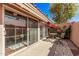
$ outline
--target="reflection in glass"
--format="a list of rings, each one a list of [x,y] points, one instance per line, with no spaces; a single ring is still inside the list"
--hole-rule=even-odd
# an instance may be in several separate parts
[[[36,42],[37,40],[38,42],[38,22],[31,19],[30,21],[29,19],[29,43],[30,45]]]
[[[8,55],[12,53],[25,46],[27,46],[27,30],[26,30],[27,28],[26,25],[27,27],[26,22],[26,18],[20,15],[19,17],[18,15],[18,13],[15,17],[12,12],[6,11],[5,12],[5,35],[6,33],[5,38],[5,54]],[[14,22],[13,23],[13,21],[14,21]],[[25,43],[25,44],[24,45],[24,43]]]

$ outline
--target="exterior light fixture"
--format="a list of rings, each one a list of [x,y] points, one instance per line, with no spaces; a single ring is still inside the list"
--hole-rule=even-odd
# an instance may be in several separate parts
[[[17,13],[13,13],[14,16],[17,16]]]

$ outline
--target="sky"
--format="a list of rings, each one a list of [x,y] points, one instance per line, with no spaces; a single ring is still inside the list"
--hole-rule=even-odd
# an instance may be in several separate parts
[[[50,20],[52,16],[51,17],[50,8],[50,4],[48,3],[34,3],[35,6],[46,15],[47,15]]]
[[[46,15],[47,15],[50,20],[52,19],[52,16],[50,12],[50,3],[34,3],[34,4],[40,11]],[[73,18],[72,16],[72,19],[68,22],[74,22],[72,21],[79,22],[79,7],[76,14]]]
[[[75,16],[71,18],[73,19],[70,20],[70,22],[76,21],[74,22],[79,22],[79,7],[78,9]]]

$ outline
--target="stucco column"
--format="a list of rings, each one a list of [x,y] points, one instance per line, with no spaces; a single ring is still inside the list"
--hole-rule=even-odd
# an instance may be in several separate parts
[[[29,18],[27,18],[27,45],[29,45]]]
[[[3,55],[5,47],[5,43],[4,45],[5,41],[4,33],[5,35],[4,30],[4,9],[3,4],[0,4],[0,55]]]
[[[38,20],[38,42],[40,39],[40,22]]]
[[[45,38],[45,25],[43,25],[43,38]]]

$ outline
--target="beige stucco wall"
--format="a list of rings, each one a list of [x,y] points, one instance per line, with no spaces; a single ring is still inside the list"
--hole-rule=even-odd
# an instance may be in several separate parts
[[[0,56],[3,55],[3,38],[4,40],[3,34],[4,36],[3,31],[4,31],[3,28],[4,30],[3,22],[4,16],[3,18],[4,12],[3,8],[4,10],[3,4],[0,4]]]
[[[74,44],[79,47],[79,23],[75,23],[72,25],[72,29],[71,32],[72,30],[71,35],[71,39]]]

